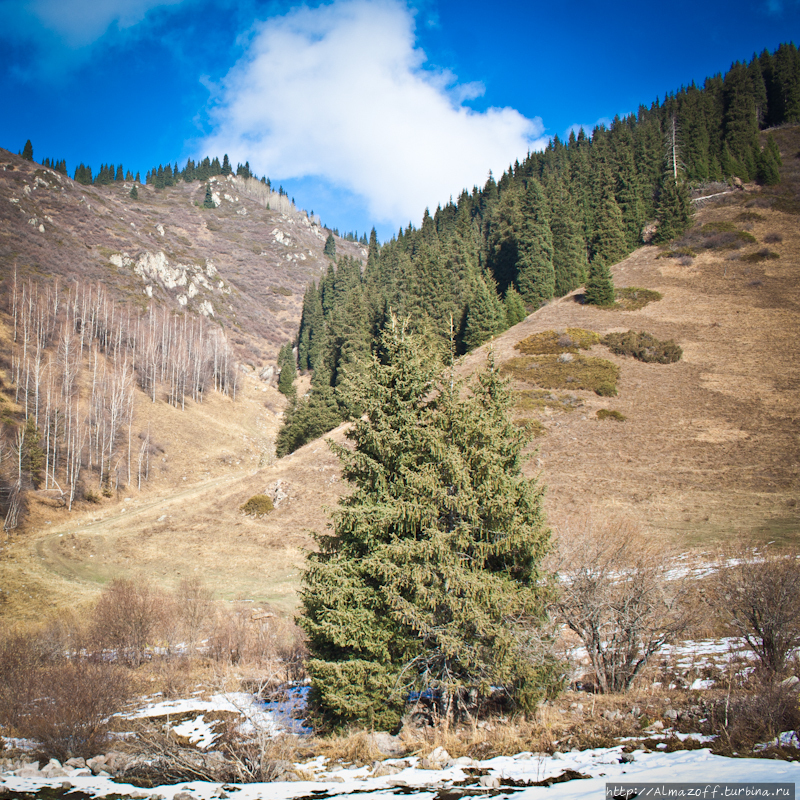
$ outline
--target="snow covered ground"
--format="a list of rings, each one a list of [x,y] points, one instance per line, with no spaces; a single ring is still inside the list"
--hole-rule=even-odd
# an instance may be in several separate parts
[[[752,759],[733,759],[712,755],[708,749],[667,753],[636,751],[631,762],[622,761],[622,746],[576,752],[556,753],[552,755],[521,753],[512,757],[499,757],[480,762],[464,763],[440,770],[420,769],[417,758],[391,759],[381,763],[399,766],[397,774],[374,778],[371,768],[348,769],[338,765],[329,767],[321,757],[297,766],[316,780],[237,785],[195,782],[144,790],[111,781],[108,777],[79,774],[82,770],[73,770],[69,776],[49,780],[5,774],[0,775],[0,787],[17,792],[35,792],[44,786],[61,787],[67,783],[76,790],[98,797],[114,794],[142,798],[174,800],[211,800],[228,797],[234,800],[289,800],[312,797],[319,800],[342,797],[357,793],[362,797],[376,799],[411,794],[421,798],[466,795],[484,795],[525,800],[536,798],[567,800],[605,797],[606,783],[635,782],[681,782],[704,783],[739,782],[800,783],[800,763]],[[586,776],[548,786],[523,786],[562,775],[568,770]],[[465,770],[477,767],[489,773],[481,778]],[[457,785],[466,780],[472,781],[470,786]]]

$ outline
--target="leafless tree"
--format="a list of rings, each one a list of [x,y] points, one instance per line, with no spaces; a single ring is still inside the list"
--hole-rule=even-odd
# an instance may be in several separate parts
[[[560,596],[554,608],[557,617],[580,638],[588,653],[600,691],[604,693],[626,691],[654,654],[686,629],[692,618],[690,604],[684,602],[687,588],[684,581],[669,575],[670,561],[661,541],[647,538],[631,524],[620,522],[598,524],[587,522],[578,527],[565,528],[560,533],[552,563],[560,578]]]
[[[793,651],[800,647],[800,552],[796,547],[779,550],[768,546],[761,548],[740,548],[723,556],[711,591],[707,595],[719,615],[735,634],[741,637],[758,658],[762,667],[769,673],[781,673]]]

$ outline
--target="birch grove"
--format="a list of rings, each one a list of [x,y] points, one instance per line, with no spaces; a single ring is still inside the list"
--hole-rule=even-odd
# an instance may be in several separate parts
[[[184,410],[187,398],[201,404],[205,391],[212,390],[235,399],[237,366],[222,329],[203,318],[152,307],[144,311],[121,307],[100,284],[42,285],[18,279],[15,272],[7,305],[13,327],[10,376],[13,383],[15,400],[23,412],[25,424],[16,432],[7,423],[0,458],[3,481],[0,494],[6,531],[18,526],[24,491],[33,488],[55,491],[68,508],[91,486],[108,495],[122,486],[141,485],[149,473],[151,438],[149,429],[135,433],[135,400],[137,387],[150,402],[164,401]],[[35,456],[38,467],[35,482],[25,465]]]

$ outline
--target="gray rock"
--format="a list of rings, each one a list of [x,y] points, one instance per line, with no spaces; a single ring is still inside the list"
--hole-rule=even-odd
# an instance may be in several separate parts
[[[497,776],[489,775],[485,775],[480,777],[479,783],[483,787],[491,789],[500,789],[500,780]]]
[[[395,736],[383,731],[380,731],[369,734],[370,743],[382,753],[389,756],[402,756],[406,750],[399,737]]]
[[[177,793],[173,796],[173,800],[196,800],[194,796],[188,792],[182,791]]]
[[[71,758],[64,762],[64,766],[75,768],[82,768],[86,766],[85,759],[81,758]]]
[[[375,768],[373,774],[374,778],[383,777],[394,775],[402,771],[396,766],[384,763],[380,763]]]
[[[97,774],[105,769],[106,761],[106,757],[102,755],[98,755],[86,761],[86,766],[90,768],[93,774],[97,775]]]

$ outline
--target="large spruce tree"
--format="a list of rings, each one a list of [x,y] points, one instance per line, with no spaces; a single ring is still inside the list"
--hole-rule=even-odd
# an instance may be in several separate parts
[[[497,686],[522,708],[530,708],[554,685],[552,664],[537,646],[549,590],[541,565],[550,537],[544,521],[541,487],[521,474],[522,451],[527,439],[507,418],[510,396],[491,361],[469,392],[449,375],[442,376],[423,354],[417,338],[394,319],[383,334],[379,351],[353,388],[366,412],[348,434],[352,447],[334,446],[354,491],[340,501],[332,535],[319,537],[320,552],[310,554],[303,580],[301,626],[308,636],[312,712],[319,724],[330,729],[354,723],[381,729],[396,729],[410,693],[429,691],[446,716],[473,708]]]

